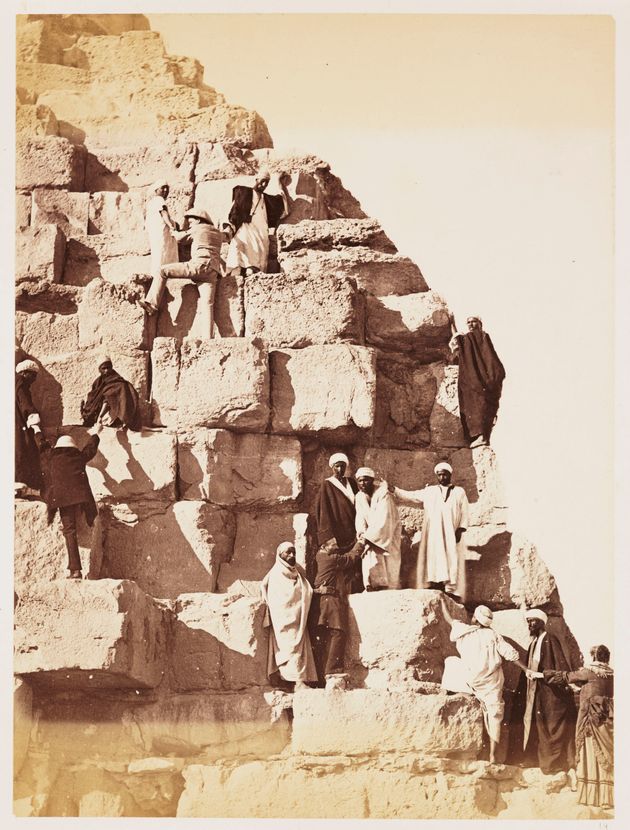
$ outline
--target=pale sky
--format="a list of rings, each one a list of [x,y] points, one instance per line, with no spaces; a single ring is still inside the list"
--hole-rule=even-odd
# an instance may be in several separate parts
[[[266,120],[277,150],[298,149],[325,157],[368,214],[378,219],[401,252],[415,259],[432,288],[442,294],[462,328],[468,313],[480,314],[508,373],[493,441],[510,505],[512,526],[534,542],[557,579],[567,621],[584,650],[597,641],[613,646],[613,421],[614,21],[607,16],[317,15],[150,15],[152,28],[163,35],[169,53],[195,56],[205,65],[205,82],[221,91],[229,101],[257,110]]]

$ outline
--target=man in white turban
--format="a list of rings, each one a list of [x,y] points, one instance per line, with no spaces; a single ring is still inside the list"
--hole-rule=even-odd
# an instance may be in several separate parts
[[[15,368],[15,458],[14,479],[16,496],[33,496],[41,490],[42,478],[39,451],[37,440],[41,432],[40,415],[33,403],[30,388],[37,378],[39,370],[38,364],[31,360],[23,360]]]
[[[401,523],[399,513],[393,495],[388,491],[387,482],[381,480],[376,486],[376,475],[370,467],[360,467],[355,476],[359,490],[355,497],[356,516],[355,525],[358,540],[365,542],[366,547],[362,562],[363,579],[366,590],[395,589],[400,587],[401,544]]]
[[[146,206],[145,225],[149,238],[151,254],[151,273],[154,278],[159,278],[162,264],[178,262],[178,248],[174,233],[179,228],[170,216],[166,200],[169,193],[169,184],[164,180],[159,180],[150,185]]]
[[[504,677],[502,665],[502,659],[517,663],[522,669],[526,668],[520,661],[518,651],[491,628],[493,617],[492,611],[482,604],[476,608],[470,625],[453,619],[449,612],[446,601],[442,600],[442,611],[446,620],[451,626],[450,640],[455,644],[460,657],[446,657],[441,687],[451,692],[472,693],[482,703],[485,726],[490,740],[490,763],[496,762],[496,752],[500,741],[504,707],[503,693]]]
[[[277,673],[284,681],[293,682],[298,687],[318,680],[307,625],[313,590],[302,569],[296,562],[295,544],[285,541],[277,547],[275,564],[264,578],[261,585],[262,596],[267,606],[267,614],[265,624],[269,629],[268,674],[270,678]]]
[[[419,548],[415,587],[439,589],[456,599],[465,598],[465,546],[462,537],[467,528],[469,504],[464,488],[451,484],[452,468],[447,462],[439,462],[434,469],[438,483],[413,491],[406,491],[390,485],[390,490],[400,500],[424,506],[424,520]]]

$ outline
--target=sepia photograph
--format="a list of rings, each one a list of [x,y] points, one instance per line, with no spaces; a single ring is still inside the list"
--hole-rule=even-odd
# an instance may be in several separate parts
[[[16,218],[7,231],[6,292],[7,384],[14,382],[14,441],[13,540],[3,614],[9,654],[6,672],[9,820],[36,819],[178,819],[375,820],[556,821],[616,823],[614,676],[624,643],[614,643],[622,574],[616,567],[616,509],[623,492],[619,413],[619,254],[628,251],[618,232],[618,49],[628,10],[569,3],[190,4],[16,3],[3,14],[8,45],[4,144],[12,152],[6,190]]]

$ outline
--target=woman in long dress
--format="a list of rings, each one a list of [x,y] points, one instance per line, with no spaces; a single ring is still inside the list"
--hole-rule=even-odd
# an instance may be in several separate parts
[[[614,709],[613,701],[614,687],[614,671],[609,665],[610,653],[605,645],[597,645],[590,650],[592,663],[576,671],[562,672],[549,670],[543,672],[545,682],[554,685],[574,684],[580,687],[579,708],[576,732],[578,803],[605,809],[614,807],[614,750],[613,731]]]
[[[169,193],[169,184],[165,181],[156,181],[151,187],[146,206],[145,226],[149,237],[151,253],[151,274],[155,278],[160,276],[160,269],[162,265],[179,261],[177,242],[172,232],[178,229],[177,224],[171,219],[166,201]]]

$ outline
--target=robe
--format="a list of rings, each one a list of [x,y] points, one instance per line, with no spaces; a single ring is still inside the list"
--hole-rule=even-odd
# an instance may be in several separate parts
[[[22,374],[17,374],[15,381],[15,462],[14,481],[25,485],[35,490],[40,490],[42,485],[42,478],[39,449],[36,442],[34,430],[28,426],[29,417],[37,415],[37,411],[33,405],[30,388]]]
[[[457,544],[454,532],[459,528],[467,529],[468,523],[468,501],[464,488],[453,485],[443,488],[439,485],[429,485],[422,489],[415,491],[406,491],[396,487],[394,491],[397,497],[408,502],[424,505],[424,519],[419,548],[417,573],[415,588],[426,588],[429,582],[439,583],[444,582],[448,591],[454,593],[463,599],[465,595],[465,557],[466,547],[463,536]]]
[[[358,487],[354,478],[347,477],[341,482],[332,475],[322,483],[315,505],[315,515],[317,542],[319,547],[334,538],[340,550],[345,553],[352,547],[356,539],[355,522],[356,517],[355,500]],[[360,561],[347,574],[347,593],[363,592],[363,579]]]
[[[442,684],[443,688],[451,691],[473,693],[482,704],[485,724],[490,738],[499,744],[504,710],[503,691],[504,679],[502,660],[516,661],[519,657],[518,652],[491,628],[466,624],[454,619],[450,638],[455,644],[460,656],[446,658]]]
[[[230,242],[226,259],[226,273],[238,268],[256,268],[263,272],[267,269],[269,246],[269,227],[276,228],[286,208],[283,196],[274,196],[264,193],[260,194],[252,188],[237,185],[233,191],[233,202],[229,217],[229,221],[235,229],[235,234]]]
[[[388,490],[386,482],[381,482],[375,489],[371,497],[361,491],[357,492],[355,499],[356,516],[355,527],[357,534],[362,534],[368,544],[366,553],[362,560],[362,569],[365,588],[386,588],[395,589],[400,587],[401,544],[401,523],[394,497]]]
[[[524,703],[522,750],[535,755],[540,769],[547,774],[569,769],[575,766],[574,738],[577,714],[572,691],[565,686],[551,686],[540,680],[530,680],[522,673],[516,694],[522,710]],[[543,632],[538,655],[536,648],[537,638],[532,640],[528,651],[527,666],[538,673],[548,670],[563,671],[571,670],[560,641],[552,634]]]
[[[178,262],[178,245],[170,229],[163,220],[161,212],[167,206],[165,198],[156,195],[147,201],[146,208],[145,226],[149,237],[151,256],[151,273],[153,277],[159,277],[161,265]]]
[[[465,437],[469,441],[481,435],[489,439],[498,410],[505,370],[495,351],[490,337],[482,330],[476,330],[454,337],[457,346],[459,370],[458,377],[458,392],[460,416]]]
[[[99,418],[104,404],[106,404],[109,418],[113,424],[117,421],[133,430],[141,430],[141,422],[138,395],[132,384],[124,379],[116,372],[112,370],[105,376],[100,375],[94,382],[85,402],[81,406],[81,413],[84,426],[93,426]]]
[[[268,672],[269,677],[277,671],[285,681],[317,682],[317,675],[307,625],[313,590],[300,566],[290,566],[277,555],[275,564],[262,580],[261,587],[262,596],[267,606],[269,631]]]

